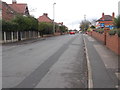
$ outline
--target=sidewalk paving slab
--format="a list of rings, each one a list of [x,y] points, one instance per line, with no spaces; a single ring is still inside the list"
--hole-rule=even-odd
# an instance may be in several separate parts
[[[88,51],[88,56],[90,60],[90,63],[92,71],[93,87],[94,88],[114,88],[118,87],[119,76],[118,73],[119,75],[118,68],[118,55],[117,55],[111,51],[107,48],[102,43],[91,37],[85,34],[82,36],[84,36],[86,44]],[[117,76],[116,74],[117,72]]]

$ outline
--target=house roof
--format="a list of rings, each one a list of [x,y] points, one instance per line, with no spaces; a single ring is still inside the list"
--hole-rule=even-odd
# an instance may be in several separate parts
[[[6,2],[2,2],[2,4],[0,4],[0,9],[2,9],[2,18],[5,20],[10,20],[14,17],[16,13]]]
[[[104,15],[104,17],[102,17],[97,21],[103,21],[101,20],[108,21],[112,21],[112,16],[108,15]]]
[[[17,13],[24,14],[26,10],[27,4],[8,4],[11,8],[15,10]]]
[[[49,18],[47,13],[45,13],[37,19],[39,20],[37,21],[42,22],[47,22],[52,23],[54,21]]]

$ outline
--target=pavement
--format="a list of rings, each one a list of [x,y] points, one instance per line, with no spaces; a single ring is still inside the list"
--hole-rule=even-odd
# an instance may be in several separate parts
[[[119,56],[114,53],[111,51],[104,45],[100,42],[90,36],[89,36],[85,34],[84,35],[83,33],[84,41],[86,45],[87,52],[86,52],[88,56],[87,56],[89,61],[89,65],[90,67],[88,68],[90,73],[89,76],[91,78],[88,78],[92,81],[88,84],[91,85],[88,87],[95,88],[119,88],[119,90],[120,90],[119,85],[120,85],[119,80],[120,82],[120,75],[119,77],[120,73],[118,71],[118,65],[119,67],[118,62]]]

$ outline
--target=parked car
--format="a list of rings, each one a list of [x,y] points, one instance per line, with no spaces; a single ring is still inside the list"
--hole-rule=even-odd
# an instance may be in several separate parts
[[[71,34],[75,34],[75,32],[73,31],[68,32]]]

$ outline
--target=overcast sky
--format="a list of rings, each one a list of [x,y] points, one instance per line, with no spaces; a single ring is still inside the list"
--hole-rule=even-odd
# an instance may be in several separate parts
[[[27,3],[28,5],[29,11],[30,9],[30,14],[37,18],[43,14],[44,13],[48,13],[48,15],[52,20],[53,18],[53,5],[54,1],[56,3],[55,8],[55,21],[58,22],[63,22],[65,26],[66,25],[69,29],[79,29],[79,23],[84,19],[84,15],[86,15],[86,18],[87,20],[98,19],[101,17],[103,12],[106,14],[104,15],[112,15],[113,12],[115,12],[115,16],[119,15],[118,14],[118,1],[120,1],[120,0],[17,0],[17,3]],[[2,0],[4,1],[8,3],[8,4],[12,3],[12,0]]]

